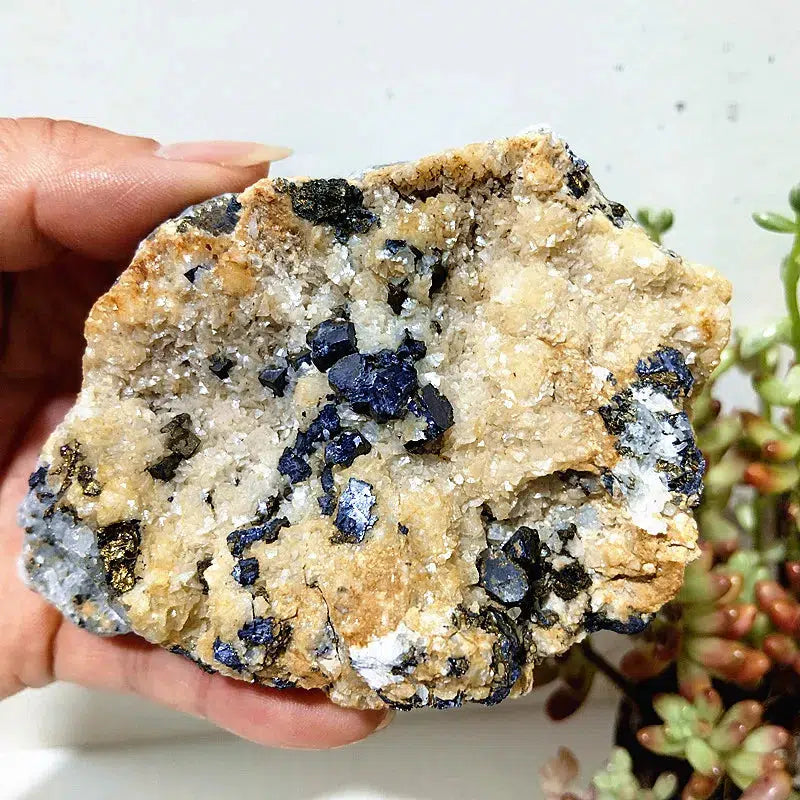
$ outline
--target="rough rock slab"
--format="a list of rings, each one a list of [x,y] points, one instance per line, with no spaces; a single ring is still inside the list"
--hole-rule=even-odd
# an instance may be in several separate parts
[[[340,705],[451,708],[467,700],[491,704],[531,689],[533,665],[601,627],[636,631],[678,589],[685,564],[697,554],[692,509],[701,493],[702,462],[684,408],[717,362],[727,338],[729,285],[718,274],[654,245],[621,205],[605,200],[582,161],[549,133],[482,143],[409,163],[385,166],[352,180],[263,180],[240,195],[212,199],[161,225],[140,247],[130,267],[96,304],[87,323],[83,387],[76,404],[46,444],[19,519],[26,530],[23,560],[28,581],[74,622],[100,634],[135,632],[212,670],[265,685],[322,688]]]

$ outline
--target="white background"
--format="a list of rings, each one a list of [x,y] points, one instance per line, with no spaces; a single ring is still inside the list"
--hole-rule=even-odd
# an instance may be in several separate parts
[[[786,190],[800,178],[800,9],[790,0],[661,2],[575,0],[558,2],[362,2],[233,2],[134,0],[0,0],[0,114],[66,117],[170,141],[205,138],[240,138],[292,146],[297,155],[273,169],[273,174],[347,174],[367,165],[403,159],[472,141],[514,133],[534,123],[548,123],[583,156],[608,195],[633,209],[642,204],[671,206],[678,222],[669,244],[692,259],[716,265],[735,282],[734,313],[741,324],[774,315],[780,302],[776,268],[786,240],[760,231],[748,219],[752,208],[784,209]],[[486,714],[470,711],[404,719],[363,747],[327,754],[268,753],[220,736],[200,744],[175,744],[174,734],[206,732],[198,723],[135,702],[57,686],[0,704],[0,798],[99,798],[235,796],[246,789],[279,798],[429,798],[537,797],[535,767],[567,739],[595,766],[603,758],[610,732],[608,713],[599,708],[564,728],[543,727],[534,698]],[[28,748],[152,738],[174,737],[156,746],[100,751],[36,750]]]

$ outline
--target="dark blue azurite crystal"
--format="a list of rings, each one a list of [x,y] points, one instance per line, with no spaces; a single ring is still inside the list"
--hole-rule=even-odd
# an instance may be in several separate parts
[[[304,433],[298,433],[295,449],[305,455],[311,452],[314,444],[330,440],[340,431],[341,423],[336,406],[332,403],[328,403],[321,409],[319,414]]]
[[[287,477],[292,484],[298,483],[310,477],[312,473],[311,468],[300,453],[293,448],[287,446],[284,450],[278,461],[278,469],[279,473]]]
[[[347,543],[358,544],[363,542],[367,532],[375,523],[378,519],[370,513],[376,501],[370,483],[354,478],[350,478],[347,487],[341,494],[334,524],[339,532],[330,539],[334,543]]]
[[[288,679],[277,677],[274,677],[267,679],[266,684],[274,688],[284,690],[297,688],[297,683]]]
[[[447,662],[447,675],[454,677],[461,677],[469,670],[469,660],[465,657],[448,657]]]
[[[289,478],[292,484],[305,480],[311,476],[312,470],[305,458],[313,452],[316,444],[329,440],[339,432],[341,423],[336,406],[329,402],[321,410],[318,416],[309,426],[307,430],[298,432],[293,446],[285,448],[278,462],[278,471]]]
[[[404,333],[404,338],[396,352],[398,357],[405,360],[417,361],[425,357],[427,352],[427,348],[424,342],[413,338],[407,328]]]
[[[327,464],[325,465],[321,473],[320,480],[322,488],[325,494],[317,498],[321,513],[325,516],[332,516],[336,504],[335,487],[332,466]]]
[[[430,705],[435,709],[440,710],[447,710],[455,708],[460,708],[463,704],[463,697],[460,693],[451,699],[445,699],[434,697]]]
[[[334,494],[326,493],[317,498],[320,509],[320,513],[324,516],[331,516],[333,513],[336,506],[336,498]]]
[[[388,349],[372,354],[352,354],[338,361],[329,371],[328,378],[330,385],[359,412],[367,414],[378,421],[383,422],[404,416],[409,401],[417,387],[417,375],[414,366]]]
[[[542,547],[539,536],[537,531],[526,526],[521,526],[508,540],[502,547],[503,552],[509,557],[517,561],[524,561],[532,564],[536,564],[540,561]]]
[[[636,458],[643,467],[659,472],[670,491],[683,496],[690,506],[697,505],[701,495],[705,461],[696,444],[688,416],[683,412],[670,413],[653,407],[642,393],[643,388],[674,400],[690,394],[695,381],[681,353],[673,348],[663,347],[650,356],[639,361],[635,370],[640,379],[614,397],[598,410],[608,431],[619,438],[616,444],[617,450],[624,456]],[[611,494],[616,487],[613,471],[603,476],[603,484]],[[623,495],[626,490],[625,483],[618,483]]]
[[[694,380],[691,372],[686,365],[683,355],[676,349],[668,347],[662,347],[647,359],[642,359],[638,362],[635,370],[642,382],[658,388],[671,398],[676,399],[680,396],[688,396],[693,388]]]
[[[326,464],[321,473],[320,480],[323,491],[327,493],[332,493],[334,490],[334,480],[332,468],[331,466]]]
[[[32,473],[30,475],[28,479],[28,484],[29,488],[33,489],[39,486],[44,482],[47,475],[47,468],[44,466],[40,466]]]
[[[259,575],[259,563],[257,558],[252,557],[250,558],[242,558],[236,563],[231,574],[234,579],[243,586],[250,586],[254,584]]]
[[[403,239],[385,239],[384,248],[385,253],[392,257],[403,256],[415,261],[421,258],[423,254],[418,248]]]
[[[245,623],[242,628],[238,631],[238,635],[241,640],[249,645],[256,646],[267,645],[271,644],[275,641],[278,634],[278,627],[273,617],[256,617],[251,621]]]
[[[413,399],[409,404],[410,410],[417,416],[423,419],[426,424],[422,439],[407,442],[405,446],[410,452],[424,451],[429,443],[436,441],[442,434],[454,424],[454,415],[452,406],[447,398],[438,391],[432,384],[427,384],[421,391],[418,397]]]
[[[214,658],[220,663],[235,671],[239,672],[243,670],[244,666],[233,646],[223,641],[218,636],[213,643],[213,650]]]
[[[353,323],[343,320],[325,320],[307,334],[307,340],[311,353],[311,359],[315,367],[323,372],[327,371],[332,365],[345,356],[356,352],[357,346],[355,330]]]
[[[670,490],[684,495],[690,498],[699,498],[703,489],[703,480],[706,464],[704,457],[696,444],[690,420],[685,412],[681,412],[669,416],[675,435],[676,448],[679,454],[680,462],[677,468],[670,469],[669,465],[664,465],[668,474],[668,485]]]
[[[324,458],[327,465],[351,466],[357,456],[368,454],[371,450],[371,446],[368,440],[357,430],[346,429],[341,431],[338,435],[329,441],[325,448]]]
[[[277,538],[281,528],[289,526],[289,520],[285,517],[281,517],[232,531],[227,537],[228,546],[233,556],[237,557],[241,556],[246,548],[257,541],[274,542]]]
[[[523,601],[529,590],[529,583],[524,569],[518,564],[509,558],[500,550],[489,549],[482,557],[479,562],[480,584],[489,595],[505,605],[517,605]]]
[[[250,621],[245,623],[238,632],[239,639],[247,645],[253,647],[264,647],[266,656],[272,660],[285,651],[293,632],[291,624],[279,621],[272,617],[262,617],[256,616]]]

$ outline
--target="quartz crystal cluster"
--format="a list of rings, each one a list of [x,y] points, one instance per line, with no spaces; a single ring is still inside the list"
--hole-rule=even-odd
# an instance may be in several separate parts
[[[492,705],[530,690],[534,665],[600,628],[637,631],[680,586],[684,567],[697,553],[692,507],[699,501],[704,464],[686,415],[687,404],[717,362],[728,335],[728,284],[712,270],[691,264],[652,243],[621,205],[605,200],[584,163],[561,141],[545,133],[480,144],[368,172],[356,179],[263,180],[239,195],[214,198],[163,224],[141,244],[130,267],[96,304],[87,323],[83,387],[75,405],[46,444],[19,517],[26,532],[22,564],[29,583],[75,623],[103,636],[130,631],[194,661],[200,668],[268,686],[322,688],[336,703],[363,708],[452,708],[469,701]]]

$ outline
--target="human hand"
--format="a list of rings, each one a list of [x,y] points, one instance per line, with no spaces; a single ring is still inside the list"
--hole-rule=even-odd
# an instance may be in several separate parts
[[[141,695],[169,707],[203,717],[240,736],[265,745],[320,748],[341,745],[364,738],[389,718],[383,713],[336,708],[321,692],[270,689],[203,672],[189,662],[133,635],[102,639],[75,627],[19,580],[17,565],[22,537],[15,514],[45,438],[66,413],[80,384],[83,323],[94,301],[105,291],[129,261],[137,242],[160,222],[193,203],[224,192],[241,190],[266,174],[270,161],[287,155],[284,149],[246,143],[201,143],[160,148],[154,140],[124,136],[79,124],[42,119],[0,120],[0,622],[0,698],[57,680]]]

